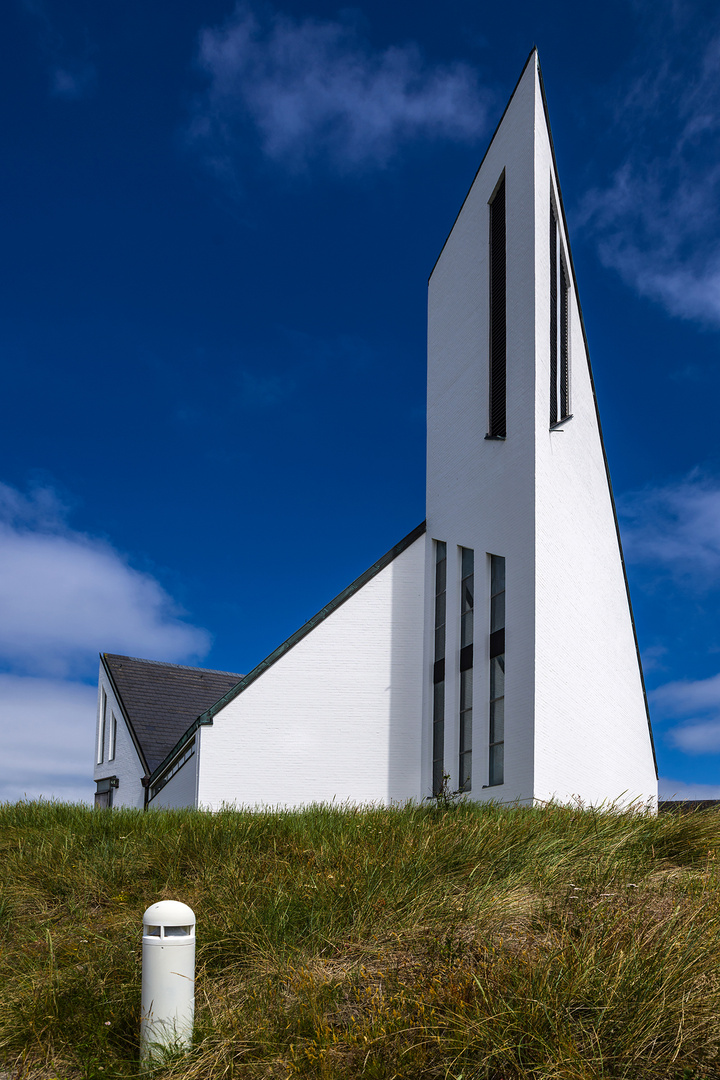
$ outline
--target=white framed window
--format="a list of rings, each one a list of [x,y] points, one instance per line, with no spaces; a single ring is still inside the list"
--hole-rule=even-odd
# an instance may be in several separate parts
[[[505,557],[491,555],[490,652],[490,705],[489,728],[489,787],[504,784],[504,734],[505,644]]]
[[[114,760],[116,752],[117,728],[117,719],[113,711],[111,714],[109,733],[108,760]]]
[[[461,792],[471,791],[472,758],[473,681],[474,598],[474,550],[467,548],[461,548],[461,592],[460,615],[461,624],[460,655],[459,770],[459,785]]]
[[[100,713],[98,727],[98,736],[96,760],[98,764],[102,764],[104,760],[105,739],[106,731],[107,695],[105,689],[101,687]]]
[[[570,418],[569,317],[569,281],[562,249],[561,236],[556,212],[551,196],[550,213],[550,427]]]
[[[113,802],[113,790],[119,788],[119,779],[115,776],[100,779],[96,781],[96,790],[94,798],[94,802],[95,808],[102,809],[108,809],[112,808]]]
[[[489,404],[488,437],[492,439],[504,439],[506,435],[506,209],[505,177],[504,171],[489,202],[489,314]]]
[[[444,730],[445,708],[445,658],[446,636],[446,587],[447,547],[445,542],[435,541],[435,621],[433,675],[433,756],[432,769],[433,775],[432,786],[433,794],[438,795],[442,792],[444,781]]]

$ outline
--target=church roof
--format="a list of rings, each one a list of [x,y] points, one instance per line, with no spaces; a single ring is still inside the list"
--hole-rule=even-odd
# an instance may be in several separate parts
[[[186,666],[104,653],[101,658],[113,683],[122,708],[145,758],[146,767],[151,772],[158,766],[192,723],[223,696],[243,678],[241,674]]]
[[[426,522],[423,521],[302,626],[246,675],[237,677],[222,695],[218,695],[200,714],[196,713],[185,730],[179,731],[177,741],[170,745],[164,758],[152,766],[148,783],[152,784],[163,772],[183,746],[187,744],[200,726],[212,724],[214,716],[258,678],[270,667],[401,554],[426,532]]]

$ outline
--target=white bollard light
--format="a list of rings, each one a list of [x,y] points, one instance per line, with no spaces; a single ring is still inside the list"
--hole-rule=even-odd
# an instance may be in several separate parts
[[[191,908],[181,902],[166,900],[151,905],[143,915],[140,1054],[142,1061],[162,1056],[164,1050],[189,1049],[191,1045],[194,1017],[195,932],[196,918]]]

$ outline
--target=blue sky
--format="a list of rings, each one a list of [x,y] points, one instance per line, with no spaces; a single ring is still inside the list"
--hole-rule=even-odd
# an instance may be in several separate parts
[[[282,5],[183,0],[111,5],[82,0],[11,0],[0,13],[2,168],[0,172],[0,336],[4,386],[0,449],[0,796],[90,797],[97,655],[104,650],[246,672],[424,517],[425,310],[427,278],[532,44],[539,48],[614,488],[618,502],[665,794],[720,797],[720,363],[720,16],[714,3],[467,3],[367,2],[351,7],[287,0]]]

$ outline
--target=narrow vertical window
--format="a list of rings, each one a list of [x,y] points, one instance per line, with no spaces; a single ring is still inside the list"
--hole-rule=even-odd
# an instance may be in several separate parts
[[[443,788],[444,776],[444,729],[445,707],[445,656],[446,634],[446,576],[447,562],[445,542],[436,541],[435,548],[436,559],[435,568],[435,623],[434,646],[433,687],[433,795],[439,795]]]
[[[550,426],[569,418],[570,414],[569,383],[569,341],[568,308],[569,284],[561,249],[557,218],[551,201],[550,212]]]
[[[115,714],[111,712],[111,718],[109,736],[108,760],[114,760],[116,751],[117,727],[117,720]]]
[[[490,315],[489,351],[490,355],[490,394],[489,437],[501,438],[506,437],[506,214],[505,177],[503,176],[489,205],[490,215],[489,241]]]
[[[106,727],[107,697],[105,689],[101,687],[100,715],[99,720],[97,754],[96,756],[97,764],[102,764],[104,760],[104,754]]]
[[[558,323],[557,300],[557,224],[554,212],[551,204],[550,215],[550,425],[557,423],[558,417]]]
[[[459,775],[461,791],[471,791],[472,755],[473,660],[474,618],[474,553],[472,549],[461,548],[461,616],[460,687]]]
[[[505,558],[492,555],[491,560],[490,661],[490,712],[489,735],[489,786],[501,785],[504,781],[504,690],[505,668]]]
[[[560,361],[560,401],[562,418],[570,417],[569,380],[569,312],[568,308],[569,288],[564,263],[561,259],[560,268],[560,342],[561,346]]]

